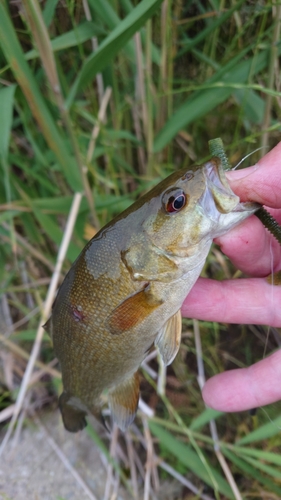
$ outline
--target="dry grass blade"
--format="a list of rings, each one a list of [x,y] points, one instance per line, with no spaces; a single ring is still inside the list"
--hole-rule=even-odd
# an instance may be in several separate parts
[[[6,293],[4,293],[1,298],[0,301],[0,324],[2,327],[2,323],[6,326],[7,326],[8,331],[13,331],[13,320],[12,320],[10,308],[8,302]],[[3,317],[4,322],[1,319],[1,314]]]
[[[3,349],[3,351],[1,348],[0,355],[0,360],[2,371],[4,377],[5,383],[6,386],[9,391],[13,391],[14,387],[13,379],[13,375],[15,362],[14,358],[11,352],[7,352],[7,351]]]
[[[81,184],[81,180],[77,171],[77,166],[70,155],[65,142],[62,138],[55,123],[43,96],[40,91],[35,77],[25,59],[24,54],[11,21],[8,15],[4,2],[0,2],[0,22],[1,26],[0,33],[0,39],[1,47],[7,60],[10,64],[13,72],[25,96],[27,102],[33,115],[38,123],[50,148],[55,154],[66,175],[67,180],[74,190],[80,189]]]
[[[217,429],[215,421],[211,419],[210,424],[210,429],[211,433],[214,443],[214,450],[216,454],[218,460],[224,472],[226,478],[231,488],[233,493],[236,500],[242,500],[242,497],[233,476],[227,463],[219,448],[219,443]],[[198,320],[193,320],[194,330],[195,345],[196,349],[196,354],[198,370],[198,381],[201,391],[205,383],[205,376],[203,360],[201,340]]]
[[[139,495],[138,494],[138,493],[137,473],[136,468],[135,457],[133,444],[130,432],[126,432],[125,436],[127,447],[128,456],[130,468],[131,478],[133,490],[134,500],[138,500]]]
[[[105,92],[102,97],[100,107],[98,114],[98,122],[95,126],[92,131],[91,138],[89,142],[86,161],[88,165],[91,162],[95,147],[97,138],[99,134],[101,125],[105,120],[106,114],[106,110],[111,96],[112,90],[110,87],[107,87]],[[92,221],[97,231],[100,227],[99,221],[95,211],[93,199],[91,194],[89,191],[89,187],[88,184],[86,188],[88,195],[88,200],[91,207]],[[86,175],[87,167],[84,167],[84,175]]]
[[[30,356],[30,354],[22,348],[10,340],[6,338],[5,337],[4,335],[0,334],[0,343],[1,343],[12,352],[26,360],[29,360]],[[41,372],[47,373],[52,376],[57,378],[61,378],[61,373],[57,370],[48,365],[46,365],[38,360],[35,361],[35,366],[39,368],[43,371]]]
[[[91,137],[88,148],[87,155],[87,163],[90,163],[92,159],[96,143],[96,140],[99,134],[102,122],[103,124],[105,119],[106,114],[106,110],[111,96],[112,90],[110,87],[107,87],[102,99],[98,115],[98,122],[94,127],[92,131]]]
[[[155,496],[151,486],[151,479],[154,478],[154,484],[156,492],[159,488],[159,481],[157,469],[157,463],[155,462],[153,444],[151,435],[146,418],[143,418],[144,437],[146,446],[147,454],[145,469],[144,495],[143,500],[149,500],[150,496]]]
[[[180,474],[172,467],[168,464],[160,457],[153,453],[153,463],[167,472],[196,495],[203,500],[214,500],[214,498],[204,494],[190,481]],[[147,449],[147,441],[136,427],[134,425],[134,431],[137,437],[141,442],[145,449]]]
[[[159,462],[158,463],[159,467],[166,471],[167,472],[181,483],[196,495],[203,500],[214,500],[214,498],[204,494],[194,485],[187,479],[176,471],[175,469],[165,462],[163,461],[159,458]]]
[[[31,377],[30,376],[29,387],[30,387],[35,384],[47,373],[54,376],[59,379],[61,379],[61,374],[57,370],[53,369],[53,365],[57,363],[57,359],[53,359],[48,365],[43,365],[43,368],[33,373]]]
[[[148,119],[146,103],[145,86],[144,81],[143,58],[141,40],[140,33],[138,32],[134,35],[136,52],[137,66],[136,92],[137,103],[139,100],[142,112],[143,130],[144,135],[146,138],[148,127]]]
[[[97,73],[96,78],[97,82],[98,96],[99,100],[99,104],[101,107],[102,100],[104,93],[104,88],[103,77],[102,73]],[[84,12],[87,20],[91,22],[92,18],[91,14],[87,0],[82,0]],[[92,51],[95,52],[97,50],[98,46],[98,42],[96,37],[92,37],[91,39],[92,47]]]
[[[29,282],[28,284],[28,288],[31,289],[31,288],[35,289],[42,286],[49,285],[50,281],[50,278],[46,277],[46,278],[37,279],[36,281]],[[25,286],[27,285],[19,284],[21,285],[16,285],[8,288],[12,291],[15,292],[25,292],[27,287]],[[8,326],[8,330],[10,330],[11,328],[11,332],[15,327],[15,326],[11,324],[12,325]],[[37,313],[33,312],[38,309],[36,308],[32,311],[35,315]],[[7,321],[6,324],[8,324]]]
[[[225,459],[220,450],[215,450],[215,452],[227,480],[233,492],[234,496],[236,500],[243,500],[232,473]]]
[[[23,424],[26,417],[27,411],[29,407],[30,404],[31,394],[27,392],[22,409],[18,418],[17,426],[14,435],[11,447],[15,449],[19,441],[20,436],[22,429]]]
[[[23,0],[23,4],[32,35],[34,38],[49,82],[51,86],[52,90],[55,95],[61,95],[60,85],[57,73],[55,59],[53,53],[51,44],[47,29],[43,18],[39,3],[35,0]]]
[[[136,104],[133,100],[128,97],[127,100],[131,107],[135,133],[139,143],[142,143],[143,139],[142,135],[142,131],[140,121],[138,110],[138,108]],[[143,175],[146,171],[146,160],[145,153],[144,149],[142,145],[138,145],[137,148],[138,157],[139,169]]]
[[[41,343],[43,337],[44,331],[42,324],[45,323],[51,309],[58,283],[61,269],[69,244],[79,209],[82,197],[82,193],[76,193],[74,196],[62,242],[59,250],[55,269],[48,291],[45,303],[44,308],[31,353],[16,402],[14,413],[7,432],[0,447],[0,457],[3,452],[14,428],[18,416],[21,409],[28,386],[31,374],[40,349]]]
[[[24,4],[27,12],[31,31],[37,45],[43,65],[56,100],[61,116],[70,138],[73,150],[80,173],[85,194],[87,200],[90,208],[93,223],[98,227],[98,223],[91,190],[87,176],[87,172],[84,168],[79,148],[73,129],[69,114],[64,102],[54,57],[49,37],[43,18],[39,3],[35,0],[24,0]]]
[[[154,415],[154,410],[147,405],[143,400],[141,397],[139,400],[139,410],[144,413],[147,417],[152,418]]]
[[[38,314],[38,313],[40,310],[39,306],[37,306],[25,316],[13,324],[5,330],[3,337],[7,337],[12,333],[19,327],[23,325],[28,322],[31,318]]]
[[[146,361],[143,361],[142,365],[141,365],[142,367],[154,381],[155,380],[158,378],[158,375],[156,371],[148,365]]]
[[[5,421],[12,417],[13,414],[15,410],[15,404],[12,404],[0,412],[0,423]]]
[[[275,76],[276,64],[278,64],[278,52],[277,45],[280,39],[281,15],[281,4],[277,2],[276,6],[271,7],[275,10],[275,25],[273,33],[268,72],[268,89],[274,89],[274,80]],[[265,98],[265,107],[263,125],[263,130],[266,130],[263,134],[261,144],[262,148],[266,148],[268,144],[269,131],[267,131],[268,127],[270,126],[272,106],[273,95],[267,94]]]
[[[167,369],[164,363],[160,354],[158,354],[158,370],[157,389],[159,395],[165,395],[166,381],[166,373]]]
[[[110,500],[111,496],[111,493],[112,485],[114,485],[113,468],[112,464],[109,463],[107,467],[107,478],[105,486],[104,499],[105,500]],[[111,436],[110,451],[110,455],[112,458],[116,458],[116,452],[118,441],[119,430],[116,424],[113,424],[113,427]],[[114,492],[113,495],[114,497]]]
[[[26,241],[26,239],[19,234],[19,233],[15,231],[15,235],[16,241],[30,253],[33,257],[41,262],[45,265],[52,271],[54,271],[54,265],[39,251]],[[3,221],[2,225],[4,229],[8,231],[9,229],[9,225]],[[10,238],[4,236],[6,235],[2,235],[1,238],[4,241],[8,241],[6,242],[10,243]]]
[[[34,416],[34,419],[37,424],[44,433],[48,442],[50,446],[55,452],[59,458],[63,463],[66,469],[68,469],[71,474],[77,482],[87,496],[91,500],[98,500],[97,498],[89,488],[85,482],[79,474],[74,468],[69,461],[65,455],[50,435],[44,426],[38,418]]]

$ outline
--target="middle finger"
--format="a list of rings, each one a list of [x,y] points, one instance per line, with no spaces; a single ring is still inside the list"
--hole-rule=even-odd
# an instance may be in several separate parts
[[[281,269],[281,246],[277,241],[263,225],[257,217],[253,216],[248,219],[222,237],[217,238],[215,241],[220,247],[224,254],[229,257],[236,267],[248,275],[253,276],[266,276]],[[281,222],[281,209],[267,209],[280,224]]]

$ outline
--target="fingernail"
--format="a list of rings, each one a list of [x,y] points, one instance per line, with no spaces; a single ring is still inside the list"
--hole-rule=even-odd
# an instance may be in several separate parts
[[[239,180],[253,174],[259,167],[259,166],[258,162],[256,165],[246,168],[239,170],[233,170],[226,172],[226,177],[232,180]]]

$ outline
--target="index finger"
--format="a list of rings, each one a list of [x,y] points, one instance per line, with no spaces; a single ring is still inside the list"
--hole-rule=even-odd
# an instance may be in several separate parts
[[[231,412],[242,411],[266,405],[277,401],[281,399],[281,387],[279,382],[281,374],[281,349],[270,356],[247,368],[232,370],[216,375],[207,381],[203,389],[203,397],[206,404],[210,407],[220,411]]]
[[[281,248],[280,244],[270,233],[256,217],[254,215],[220,238],[214,240],[220,247],[223,253],[228,256],[235,266],[240,270],[250,276],[261,277],[265,277],[281,269]],[[272,214],[277,219],[280,224],[281,221],[281,209],[279,212],[275,209]]]
[[[281,208],[281,142],[279,142],[275,148],[274,148],[258,161],[256,165],[245,169],[225,172],[231,187],[236,194],[240,197],[241,201],[253,201],[274,208]]]
[[[257,218],[253,216],[216,241],[220,246],[222,250],[241,271],[253,276],[264,276],[281,269],[281,246],[268,231]],[[239,195],[242,201],[256,201],[269,207],[276,207],[269,210],[280,224],[281,220],[281,142],[276,147],[261,159],[255,166],[239,171],[231,171],[226,173],[230,184],[235,193]]]

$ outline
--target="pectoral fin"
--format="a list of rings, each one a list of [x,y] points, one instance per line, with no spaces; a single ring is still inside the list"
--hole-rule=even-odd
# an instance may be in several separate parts
[[[130,296],[121,303],[118,307],[113,310],[108,319],[108,323],[109,329],[112,334],[119,334],[139,324],[149,315],[162,304],[162,301],[157,299],[153,294],[150,285],[147,285],[146,288]]]
[[[124,432],[133,421],[138,407],[139,395],[139,376],[137,371],[132,377],[126,380],[122,383],[109,392],[109,404],[112,414],[114,421],[119,427]]]
[[[181,312],[180,310],[168,320],[159,334],[154,344],[157,345],[164,364],[167,366],[172,363],[178,352],[181,340],[182,324]]]

